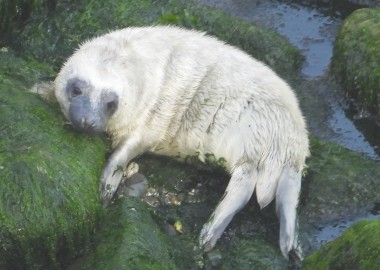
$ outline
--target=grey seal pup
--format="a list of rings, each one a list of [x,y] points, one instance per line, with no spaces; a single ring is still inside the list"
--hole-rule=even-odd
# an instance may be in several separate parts
[[[114,151],[110,157],[101,175],[100,192],[102,200],[106,203],[111,200],[122,178],[122,170],[137,156],[147,151],[162,155],[172,156],[182,161],[192,155],[204,162],[208,160],[225,161],[223,165],[231,177],[225,193],[210,218],[200,232],[200,243],[206,252],[211,250],[235,214],[246,205],[255,190],[258,203],[263,208],[275,199],[277,212],[280,222],[280,236],[279,244],[283,255],[287,258],[290,251],[297,249],[296,212],[301,184],[301,177],[306,157],[310,154],[307,128],[296,97],[289,85],[264,64],[238,49],[203,33],[169,26],[150,27],[132,27],[108,33],[85,42],[65,63],[55,80],[55,94],[64,114],[76,129],[87,132],[107,132],[112,138]]]

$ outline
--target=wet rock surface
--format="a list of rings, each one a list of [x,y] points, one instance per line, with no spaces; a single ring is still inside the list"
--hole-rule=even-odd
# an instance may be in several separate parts
[[[375,0],[353,0],[350,2],[355,3],[361,5],[373,7],[379,7],[380,5],[379,1]]]
[[[180,251],[174,247],[175,242],[171,241],[170,237],[163,232],[154,220],[146,205],[140,199],[133,197],[128,197],[118,201],[108,208],[101,222],[94,240],[95,248],[91,253],[72,264],[68,269],[178,269],[175,259]],[[185,265],[185,256],[182,257]]]
[[[356,224],[347,230],[338,238],[332,242],[327,244],[320,249],[309,256],[305,261],[303,265],[303,269],[376,269],[380,263],[380,220],[374,221],[362,221]]]
[[[332,65],[332,72],[340,83],[341,83],[346,94],[356,105],[358,109],[357,118],[363,118],[369,115],[373,115],[379,122],[380,118],[380,103],[379,99],[380,91],[380,67],[379,63],[380,59],[380,53],[378,49],[380,46],[380,9],[362,9],[355,12],[346,18],[339,31],[335,44]]]

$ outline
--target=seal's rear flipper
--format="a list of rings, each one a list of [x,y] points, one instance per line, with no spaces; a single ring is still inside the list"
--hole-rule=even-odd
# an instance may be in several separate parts
[[[280,221],[280,248],[284,257],[289,258],[289,252],[293,250],[295,254],[298,254],[302,257],[300,249],[298,243],[298,236],[296,230],[296,209],[298,204],[298,200],[301,186],[301,181],[302,171],[297,171],[292,167],[286,167],[282,172],[279,181],[276,193],[276,210],[278,217]]]
[[[257,176],[257,171],[253,168],[256,168],[248,163],[244,163],[235,167],[232,173],[231,179],[223,196],[217,207],[207,222],[203,227],[200,234],[200,246],[202,246],[205,252],[209,251],[215,246],[216,242],[220,237],[232,219],[234,215],[244,207],[252,196],[256,184]]]

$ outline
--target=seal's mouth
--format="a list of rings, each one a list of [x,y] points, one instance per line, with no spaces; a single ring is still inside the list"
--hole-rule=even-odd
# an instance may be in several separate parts
[[[69,119],[71,120],[71,124],[75,131],[82,132],[90,134],[95,134],[95,135],[99,134],[103,132],[103,127],[99,127],[97,123],[93,120],[84,118],[83,116],[81,119]]]

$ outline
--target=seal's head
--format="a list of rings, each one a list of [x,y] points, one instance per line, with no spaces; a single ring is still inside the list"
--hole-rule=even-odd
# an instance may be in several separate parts
[[[92,133],[100,133],[107,130],[107,124],[118,110],[121,98],[120,96],[122,92],[119,86],[124,85],[119,81],[120,77],[116,69],[118,61],[114,60],[115,56],[107,50],[99,53],[100,47],[90,47],[82,46],[65,64],[58,75],[55,81],[55,94],[63,112],[74,128],[80,131]]]

